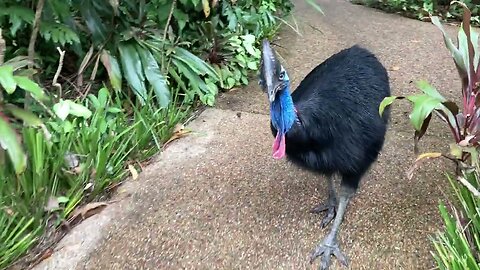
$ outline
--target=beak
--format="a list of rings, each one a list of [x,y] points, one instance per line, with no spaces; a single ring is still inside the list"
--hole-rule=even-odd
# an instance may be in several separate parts
[[[267,39],[264,39],[262,43],[262,55],[261,55],[263,63],[263,73],[269,99],[270,102],[274,102],[276,94],[275,87],[276,89],[274,77],[276,64],[277,60],[273,51],[271,48],[269,43]]]

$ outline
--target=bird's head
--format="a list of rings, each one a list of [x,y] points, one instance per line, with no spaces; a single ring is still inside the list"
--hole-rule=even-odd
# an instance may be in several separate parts
[[[273,125],[277,131],[276,137],[273,146],[273,157],[279,159],[286,155],[286,134],[292,127],[295,121],[296,117],[295,109],[292,98],[290,94],[290,81],[286,71],[278,60],[274,51],[267,40],[263,40],[262,48],[260,74],[259,75],[259,83],[263,91],[267,93],[270,104],[271,120]]]
[[[264,39],[262,45],[261,63],[259,79],[259,84],[264,92],[267,93],[270,103],[273,103],[276,99],[279,92],[287,89],[290,83],[289,78],[286,71],[278,60],[273,49],[271,47],[268,40]]]

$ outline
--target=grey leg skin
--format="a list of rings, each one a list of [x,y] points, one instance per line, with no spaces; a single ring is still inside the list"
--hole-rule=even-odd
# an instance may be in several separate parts
[[[326,214],[321,223],[321,227],[324,228],[332,221],[335,216],[336,208],[337,204],[337,200],[334,187],[334,177],[332,176],[327,176],[328,184],[328,194],[329,192],[328,198],[324,203],[320,204],[312,209],[312,210],[309,212],[318,214],[322,212],[326,211]]]
[[[331,261],[331,255],[335,256],[344,266],[348,267],[348,259],[343,253],[339,247],[337,238],[340,227],[349,202],[351,198],[355,193],[355,189],[347,186],[342,183],[337,212],[336,216],[334,220],[333,225],[330,231],[319,245],[315,248],[311,254],[310,259],[311,264],[318,257],[322,255],[319,268],[321,270],[325,270],[329,268]]]

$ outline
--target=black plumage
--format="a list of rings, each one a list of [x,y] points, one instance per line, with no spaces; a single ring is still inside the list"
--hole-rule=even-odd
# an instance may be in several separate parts
[[[319,269],[327,269],[330,264],[330,255],[335,255],[343,264],[348,265],[347,259],[339,249],[337,236],[341,222],[349,201],[356,191],[362,178],[377,158],[383,146],[390,112],[388,108],[381,117],[378,110],[381,101],[390,94],[390,89],[388,73],[376,56],[368,50],[356,45],[338,52],[313,69],[301,82],[291,96],[296,114],[288,113],[289,101],[289,79],[284,68],[277,59],[268,42],[264,41],[263,46],[260,79],[260,84],[270,98],[272,120],[270,124],[273,136],[277,137],[277,127],[286,125],[285,140],[285,152],[287,159],[299,166],[326,176],[329,184],[329,195],[327,201],[311,210],[316,213],[327,211],[322,223],[323,228],[335,218],[331,231],[312,253],[311,260],[323,255]],[[333,187],[333,175],[341,175],[341,189],[338,197]],[[289,119],[293,117],[295,121],[290,124]]]
[[[356,45],[332,56],[316,67],[304,78],[296,89],[291,95],[298,114],[299,119],[286,134],[286,150],[287,158],[299,166],[329,175],[336,173],[349,178],[347,183],[356,189],[360,179],[377,157],[383,145],[390,111],[386,111],[381,118],[378,112],[379,105],[383,98],[390,95],[389,81],[387,72],[383,66],[371,52]],[[271,129],[274,137],[277,131],[271,122]]]

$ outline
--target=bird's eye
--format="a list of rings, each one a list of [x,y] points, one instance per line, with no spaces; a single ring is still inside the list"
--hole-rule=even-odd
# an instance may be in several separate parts
[[[283,80],[285,76],[285,72],[283,71],[282,71],[279,76],[279,80]]]

